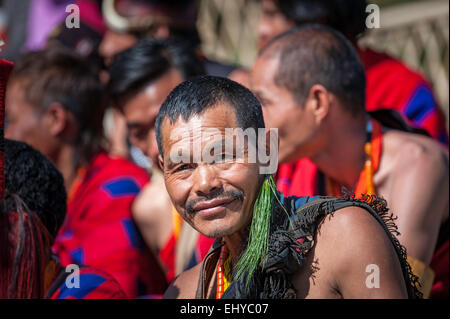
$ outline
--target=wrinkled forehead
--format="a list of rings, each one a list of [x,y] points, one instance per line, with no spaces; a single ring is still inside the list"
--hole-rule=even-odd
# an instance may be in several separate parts
[[[192,116],[186,121],[180,116],[174,123],[170,123],[168,116],[162,122],[161,128],[162,138],[162,145],[165,157],[172,148],[190,148],[194,145],[202,145],[214,141],[219,141],[225,138],[226,134],[231,130],[237,129],[236,117],[232,108],[225,104],[221,104],[212,107],[201,113]]]

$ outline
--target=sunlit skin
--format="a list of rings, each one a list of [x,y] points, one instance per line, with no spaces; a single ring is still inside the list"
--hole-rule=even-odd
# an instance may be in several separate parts
[[[31,105],[25,101],[23,86],[20,80],[9,83],[6,99],[6,112],[7,124],[5,134],[6,138],[14,140],[22,141],[37,148],[42,150],[42,152],[48,155],[51,155],[51,148],[44,142],[48,140],[47,131],[43,122],[43,116]]]
[[[293,162],[307,156],[328,177],[350,190],[355,188],[364,167],[365,155],[364,150],[366,126],[366,117],[365,112],[358,116],[348,111],[344,103],[324,87],[317,84],[310,89],[303,104],[298,102],[290,91],[275,84],[274,79],[279,61],[278,56],[272,52],[276,47],[271,48],[258,58],[252,71],[251,83],[252,89],[262,103],[265,122],[267,127],[279,127],[280,145],[279,162]],[[377,195],[386,199],[392,212],[398,217],[396,221],[400,235],[399,240],[407,249],[409,256],[429,264],[433,255],[440,226],[449,217],[448,204],[448,153],[435,141],[420,135],[385,129],[382,142],[382,153],[378,169],[373,176],[373,182]]]
[[[314,107],[317,102],[316,99],[311,99],[303,106],[299,106],[293,95],[285,88],[277,86],[274,82],[274,77],[278,68],[279,62],[278,58],[267,58],[261,57],[256,62],[252,70],[251,77],[251,89],[260,101],[262,107],[265,123],[267,128],[278,128],[278,132],[280,141],[279,148],[279,163],[294,161],[301,157],[309,156],[314,148],[318,147],[315,145],[304,147],[306,145],[318,135],[318,131],[314,114]]]
[[[223,140],[225,127],[236,128],[233,110],[225,105],[219,105],[185,121],[179,119],[173,124],[166,118],[162,124],[162,140],[164,160],[161,158],[166,186],[172,201],[180,214],[197,230],[207,236],[224,237],[225,242],[231,253],[233,266],[247,243],[247,229],[252,216],[252,208],[261,184],[258,167],[261,164],[238,163],[234,161],[216,162],[212,164],[189,162],[175,164],[170,161],[170,153],[172,149],[194,149],[195,145],[205,146],[208,139],[199,136],[216,128],[221,132],[210,136],[213,141]],[[299,298],[402,298],[406,297],[399,263],[392,246],[383,230],[374,218],[355,207],[340,210],[330,218],[325,218],[315,238],[316,246],[310,253],[301,269],[291,278]],[[165,293],[164,298],[194,298],[199,278],[201,263],[178,276]],[[365,284],[367,276],[366,266],[370,264],[377,264],[380,269],[380,289],[369,289]],[[229,197],[214,196],[222,191],[242,191],[243,200],[234,200]],[[176,129],[193,131],[193,136],[170,139],[171,133]],[[216,289],[216,280],[209,281],[208,298],[214,297]],[[193,205],[194,213],[188,213],[186,208],[192,200],[199,205]]]
[[[245,159],[242,164],[234,160],[220,160],[209,164],[204,162],[196,163],[172,163],[170,156],[171,148],[189,147],[193,150],[194,145],[200,145],[204,147],[207,143],[224,140],[225,134],[225,128],[237,128],[234,112],[229,106],[220,104],[207,110],[200,116],[194,116],[186,122],[181,118],[171,125],[168,119],[163,120],[161,127],[164,159],[161,159],[163,168],[166,187],[176,209],[190,225],[207,237],[224,237],[233,257],[239,256],[247,235],[245,230],[251,220],[253,204],[262,180],[258,170],[258,163],[249,163]],[[191,136],[180,137],[171,139],[172,130],[189,130]],[[241,199],[235,199],[228,195],[221,195],[221,193],[235,192],[243,194]],[[193,213],[187,212],[186,207],[190,202],[194,202]],[[206,138],[209,129],[217,129],[221,134],[212,134]],[[219,158],[228,155],[224,153],[218,154]],[[245,157],[248,151],[244,151]]]

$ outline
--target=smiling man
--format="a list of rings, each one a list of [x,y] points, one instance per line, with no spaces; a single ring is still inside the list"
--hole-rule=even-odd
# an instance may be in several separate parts
[[[200,235],[181,219],[170,203],[159,168],[157,167],[159,154],[155,136],[155,120],[161,105],[171,90],[186,79],[205,73],[203,66],[190,45],[180,40],[174,40],[144,39],[131,48],[119,53],[109,70],[110,78],[108,89],[116,107],[123,114],[127,124],[128,134],[131,144],[138,148],[152,160],[152,180],[143,190],[133,205],[133,215],[142,233],[146,243],[158,258],[165,271],[168,282],[172,281],[175,275],[199,262],[211,247],[212,241]]]
[[[255,96],[244,87],[228,79],[205,76],[183,82],[172,91],[162,106],[156,121],[156,133],[167,190],[176,209],[189,224],[205,236],[217,238],[213,247],[202,263],[180,275],[164,294],[166,298],[378,298],[405,298],[420,295],[411,280],[411,275],[401,247],[382,219],[389,220],[384,200],[373,197],[362,200],[327,198],[285,198],[275,189],[272,176],[260,174],[262,165],[258,156],[255,161],[249,159],[250,149],[266,145],[246,138],[242,144],[235,142],[233,148],[221,147],[209,152],[211,144],[219,143],[226,138],[227,129],[252,129],[265,128],[261,107]],[[367,267],[376,265],[381,275],[376,289],[367,284]],[[174,161],[174,153],[186,148],[191,150],[191,156],[183,161]],[[202,149],[202,157],[196,156],[195,148]]]

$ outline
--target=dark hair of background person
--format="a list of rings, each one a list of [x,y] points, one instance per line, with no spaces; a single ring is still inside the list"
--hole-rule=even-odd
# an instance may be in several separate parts
[[[175,123],[180,117],[185,121],[187,121],[194,116],[199,115],[220,103],[226,103],[233,109],[238,127],[244,129],[253,128],[257,133],[259,128],[265,128],[261,106],[258,100],[251,91],[236,82],[226,78],[211,76],[200,76],[186,81],[177,86],[169,95],[161,107],[157,117],[155,127],[158,146],[161,156],[163,156],[162,137],[161,127],[163,119],[168,118],[171,124]]]
[[[151,8],[157,8],[167,17],[173,20],[169,25],[171,36],[186,40],[187,44],[197,49],[201,43],[201,39],[196,26],[196,21],[198,14],[198,0],[128,0],[132,6],[133,3],[149,6]],[[151,37],[151,31],[143,27],[141,30],[130,31],[136,38],[141,39]],[[187,16],[184,14],[189,13]]]
[[[29,146],[21,142],[5,140],[5,197],[0,215],[0,298],[43,298],[46,289],[45,274],[46,267],[51,258],[51,248],[55,237],[64,220],[66,213],[66,194],[62,176],[50,160]]]
[[[16,210],[15,201],[12,196],[15,195],[19,196],[29,209],[37,214],[52,236],[56,236],[65,219],[67,206],[67,197],[64,185],[64,181],[61,174],[52,162],[38,151],[24,143],[5,139],[5,199],[7,210]]]
[[[73,114],[79,129],[74,145],[76,149],[74,161],[76,168],[89,163],[94,156],[106,147],[103,129],[103,118],[105,107],[104,91],[95,67],[79,56],[65,49],[55,47],[40,51],[25,53],[16,63],[10,78],[10,82],[19,80],[23,87],[25,100],[42,114],[51,103],[58,102],[67,110]]]
[[[352,41],[356,40],[360,36],[366,31],[366,22],[367,14],[366,12],[367,0],[276,0],[275,2],[281,12],[284,16],[298,25],[309,23],[319,23],[328,25],[342,33]]]
[[[319,83],[339,98],[349,112],[358,116],[365,112],[365,100],[366,80],[364,68],[352,44],[339,32],[329,27],[321,25],[303,25],[294,28],[276,37],[262,49],[260,55],[267,53],[270,57],[278,57],[279,64],[278,69],[274,77],[274,81],[277,86],[285,88],[292,93],[297,103],[303,105],[312,87]]]
[[[142,40],[132,47],[120,53],[115,57],[113,62],[109,69],[110,80],[107,87],[109,95],[115,101],[114,105],[120,108],[121,104],[116,101],[131,95],[135,94],[145,87],[165,74],[171,69],[176,69],[184,80],[192,77],[204,74],[203,64],[196,55],[192,47],[184,41],[177,39],[171,39],[161,40],[148,38]]]

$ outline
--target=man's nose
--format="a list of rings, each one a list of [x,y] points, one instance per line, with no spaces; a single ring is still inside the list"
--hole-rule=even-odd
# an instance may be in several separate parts
[[[193,179],[193,189],[195,193],[199,196],[206,196],[216,191],[222,187],[222,183],[217,174],[216,170],[212,165],[206,164],[199,164],[195,170],[193,174],[194,174]]]

